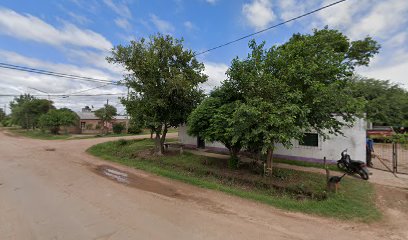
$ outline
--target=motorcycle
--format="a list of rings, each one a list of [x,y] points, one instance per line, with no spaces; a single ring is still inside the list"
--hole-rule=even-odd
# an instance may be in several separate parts
[[[341,159],[337,161],[337,167],[342,170],[350,174],[352,174],[356,173],[360,175],[362,179],[367,180],[369,179],[369,171],[365,162],[352,160],[350,156],[347,152],[346,148],[341,154]]]

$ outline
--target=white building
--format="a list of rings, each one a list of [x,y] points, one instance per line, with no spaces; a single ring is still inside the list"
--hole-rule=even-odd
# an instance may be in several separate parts
[[[366,149],[365,151],[366,141],[366,128],[367,124],[364,119],[357,119],[353,127],[344,127],[342,130],[344,136],[340,135],[332,135],[329,139],[323,140],[322,137],[315,133],[308,133],[305,135],[303,143],[293,139],[293,147],[289,149],[286,148],[280,144],[277,144],[274,151],[274,157],[278,158],[296,160],[314,162],[321,162],[325,156],[328,161],[336,161],[340,159],[340,154],[344,149],[348,149],[348,152],[353,160],[365,161]],[[187,134],[187,126],[184,125],[179,127],[179,141],[189,147],[199,147],[217,151],[226,151],[225,147],[222,143],[216,142],[205,142]]]

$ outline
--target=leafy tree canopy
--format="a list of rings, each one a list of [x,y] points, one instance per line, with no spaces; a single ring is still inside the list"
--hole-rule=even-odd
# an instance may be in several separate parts
[[[99,109],[94,112],[95,116],[99,118],[102,122],[102,125],[105,126],[105,123],[111,122],[113,119],[117,114],[117,110],[114,106],[107,104],[105,104],[104,107]]]
[[[52,104],[52,102],[48,100],[42,99],[38,99],[28,94],[24,94],[14,99],[10,104],[12,121],[16,124],[26,129],[31,128],[36,128],[38,124],[38,120],[41,115],[46,113],[50,110],[56,108]]]
[[[47,129],[52,133],[55,134],[59,134],[60,128],[62,127],[66,127],[75,125],[78,121],[78,117],[74,112],[69,109],[65,108],[60,108],[62,109],[55,109],[51,110],[45,114],[41,115],[39,118],[39,124],[42,128]]]
[[[379,45],[370,37],[356,41],[351,41],[339,31],[326,28],[320,30],[314,30],[313,34],[294,34],[286,43],[266,49],[264,43],[258,44],[254,41],[250,41],[249,46],[252,52],[244,59],[235,58],[227,72],[227,78],[219,89],[215,90],[192,114],[189,119],[190,133],[202,136],[209,140],[221,141],[213,137],[214,132],[221,132],[223,136],[230,137],[229,141],[233,144],[264,153],[268,152],[268,168],[271,168],[271,161],[274,145],[279,142],[290,148],[292,139],[300,139],[306,131],[316,131],[325,137],[330,133],[340,133],[343,126],[352,124],[355,115],[361,112],[363,104],[362,99],[350,97],[349,82],[356,66],[367,65],[371,57],[379,51]],[[214,124],[215,119],[219,114],[219,109],[227,105],[229,116],[224,119],[224,125]]]
[[[366,102],[364,109],[368,119],[376,125],[406,126],[408,126],[408,91],[396,84],[392,84],[387,80],[380,80],[355,76],[352,81],[351,88],[353,96],[363,98]]]
[[[198,104],[202,100],[203,94],[198,85],[207,80],[207,76],[203,73],[204,65],[196,60],[193,51],[183,48],[183,40],[176,39],[168,35],[164,36],[159,34],[152,36],[147,40],[142,38],[140,41],[131,41],[129,45],[125,46],[120,45],[114,48],[112,52],[112,56],[107,59],[111,62],[119,64],[125,67],[129,74],[124,77],[127,84],[132,90],[129,98],[122,101],[126,107],[127,111],[133,119],[143,122],[156,134],[156,154],[162,154],[167,131],[168,127],[177,127],[186,121],[187,117],[190,113]]]

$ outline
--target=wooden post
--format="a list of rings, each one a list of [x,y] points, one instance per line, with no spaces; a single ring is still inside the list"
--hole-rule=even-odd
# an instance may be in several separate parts
[[[330,181],[330,170],[328,169],[326,157],[324,157],[324,166],[326,173],[326,177],[327,189],[329,192],[333,192],[336,193],[337,191],[337,187],[338,189],[337,183]]]
[[[328,184],[330,177],[330,172],[327,165],[326,157],[324,157],[323,161],[324,159],[324,168],[326,172],[326,181]]]

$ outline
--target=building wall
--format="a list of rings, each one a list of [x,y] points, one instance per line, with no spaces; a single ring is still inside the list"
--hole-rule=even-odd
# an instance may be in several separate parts
[[[353,160],[360,160],[365,162],[366,121],[363,119],[357,119],[353,127],[350,128],[346,127],[342,129],[344,136],[338,135],[339,136],[332,135],[329,139],[323,140],[323,138],[319,136],[318,145],[317,147],[305,146],[300,145],[297,140],[292,141],[293,147],[288,149],[280,144],[277,144],[274,152],[274,156],[280,158],[316,162],[320,162],[325,156],[328,161],[336,161],[340,158],[340,154],[344,149],[348,149],[348,152]],[[183,125],[179,127],[179,139],[181,143],[194,147],[197,145],[197,138],[187,135],[187,126]],[[206,148],[217,150],[225,150],[224,145],[218,142],[211,143],[206,142]]]

